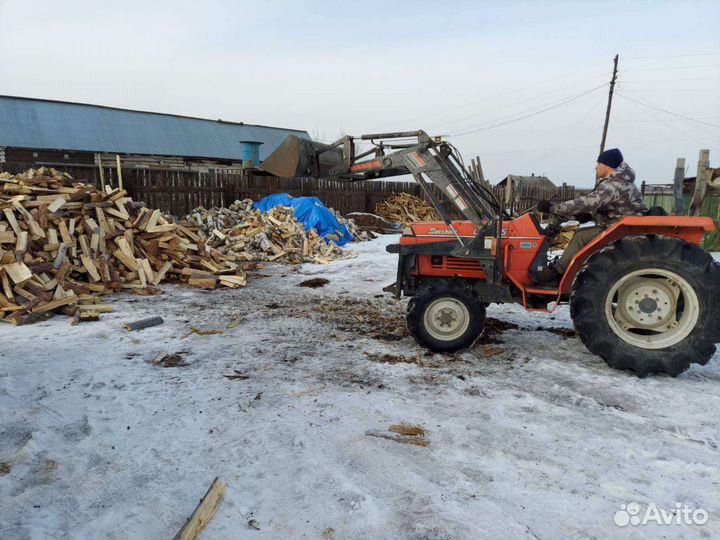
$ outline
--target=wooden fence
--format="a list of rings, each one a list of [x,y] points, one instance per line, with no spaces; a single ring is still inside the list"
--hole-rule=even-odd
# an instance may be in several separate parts
[[[313,196],[318,198],[326,205],[344,214],[355,212],[374,212],[377,204],[393,194],[403,192],[426,198],[420,186],[414,181],[381,181],[344,182],[333,180],[309,178],[283,179],[271,176],[262,176],[243,169],[220,170],[206,173],[160,169],[122,168],[123,186],[134,199],[175,216],[183,216],[201,205],[205,208],[227,206],[236,200],[249,198],[257,201],[268,194],[287,193],[292,196]],[[576,191],[574,187],[549,188],[523,185],[515,188],[506,201],[504,186],[491,188],[500,201],[505,201],[506,208],[517,213],[524,212],[536,204],[538,200],[555,196],[565,199],[575,197]],[[97,166],[56,166],[77,180],[100,185],[100,175]],[[15,173],[39,166],[34,163],[10,162],[0,164],[0,169]],[[112,186],[118,186],[117,171],[115,167],[103,167],[104,182]],[[453,215],[459,217],[453,208],[445,207]],[[438,200],[445,201],[444,197],[438,196]]]
[[[418,196],[422,195],[420,186],[413,181],[379,181],[345,182],[324,179],[308,178],[283,179],[271,176],[258,175],[242,169],[221,170],[205,173],[158,169],[122,168],[123,187],[135,200],[142,201],[149,207],[158,208],[172,215],[181,216],[200,206],[209,207],[227,206],[236,200],[249,198],[257,201],[265,196],[278,193],[287,193],[292,196],[313,196],[319,198],[326,205],[344,214],[352,212],[374,212],[376,205],[394,193],[405,192]],[[60,166],[56,169],[66,172],[78,180],[100,185],[99,168],[90,166]],[[16,173],[39,166],[33,163],[13,163],[0,164],[0,170]],[[115,167],[103,167],[104,182],[113,186],[118,186],[117,171]]]

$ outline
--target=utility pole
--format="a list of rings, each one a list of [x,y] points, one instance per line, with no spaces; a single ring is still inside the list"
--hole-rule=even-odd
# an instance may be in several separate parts
[[[617,76],[617,72],[619,56],[617,53],[614,59],[614,65],[612,77],[610,83],[608,100],[603,131],[601,143],[600,148],[600,153],[604,152],[610,115],[612,101],[614,88],[616,82]]]

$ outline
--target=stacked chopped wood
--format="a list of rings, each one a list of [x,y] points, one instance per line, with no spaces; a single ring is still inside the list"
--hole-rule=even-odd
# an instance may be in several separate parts
[[[392,222],[396,222],[405,225],[419,221],[435,221],[439,219],[438,214],[432,206],[423,200],[408,193],[398,193],[391,196],[384,201],[376,205],[376,214]]]
[[[124,190],[107,187],[104,192],[91,185],[73,180],[69,175],[45,167],[16,175],[0,173],[0,320],[17,324],[32,322],[58,310],[75,317],[75,321],[96,319],[100,313],[113,310],[111,306],[100,303],[99,296],[110,292],[126,290],[142,294],[153,294],[158,283],[168,280],[182,281],[198,287],[211,288],[221,285],[235,288],[245,285],[245,270],[253,268],[251,264],[240,264],[208,246],[205,240],[160,212],[133,201]]]
[[[187,229],[193,230],[201,237],[207,239],[207,244],[221,253],[230,260],[238,262],[247,261],[264,261],[290,263],[315,263],[326,264],[334,260],[354,257],[354,253],[337,246],[330,240],[339,240],[339,234],[330,234],[323,238],[313,229],[307,230],[296,219],[291,208],[278,206],[265,213],[252,207],[253,200],[248,199],[241,201],[237,201],[226,208],[212,208],[208,210],[201,207],[194,210],[181,221]]]

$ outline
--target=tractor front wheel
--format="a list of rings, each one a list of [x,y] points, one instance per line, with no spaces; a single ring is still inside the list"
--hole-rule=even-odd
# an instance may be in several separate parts
[[[571,315],[581,338],[590,351],[602,357],[610,367],[631,370],[642,377],[652,373],[666,373],[675,377],[686,370],[691,363],[706,364],[716,351],[715,342],[720,341],[720,322],[717,317],[720,306],[720,272],[709,254],[697,246],[672,238],[653,236],[643,236],[622,239],[592,256],[576,279],[570,301]]]
[[[418,344],[435,352],[455,352],[472,346],[484,330],[485,306],[473,291],[470,285],[460,280],[435,279],[419,287],[409,304],[407,319],[409,331]]]

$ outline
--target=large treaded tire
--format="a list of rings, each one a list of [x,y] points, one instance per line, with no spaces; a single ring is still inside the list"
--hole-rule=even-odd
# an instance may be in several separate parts
[[[407,323],[410,333],[418,344],[434,352],[455,352],[471,347],[484,331],[485,311],[485,305],[476,295],[469,284],[460,280],[433,279],[418,288],[408,307]],[[461,335],[446,339],[440,339],[427,328],[426,321],[426,311],[438,301],[443,299],[453,299],[466,307],[469,318],[467,328]]]
[[[652,373],[665,373],[674,377],[682,373],[693,363],[705,365],[716,351],[715,343],[720,342],[720,268],[710,255],[699,247],[675,238],[649,235],[625,238],[614,243],[592,256],[576,278],[570,300],[570,313],[582,341],[590,351],[602,357],[610,367],[633,371],[642,378]],[[663,348],[648,349],[629,343],[612,330],[606,314],[606,300],[614,284],[624,276],[646,268],[662,269],[676,274],[691,286],[697,297],[699,308],[699,315],[688,335],[678,342]]]

